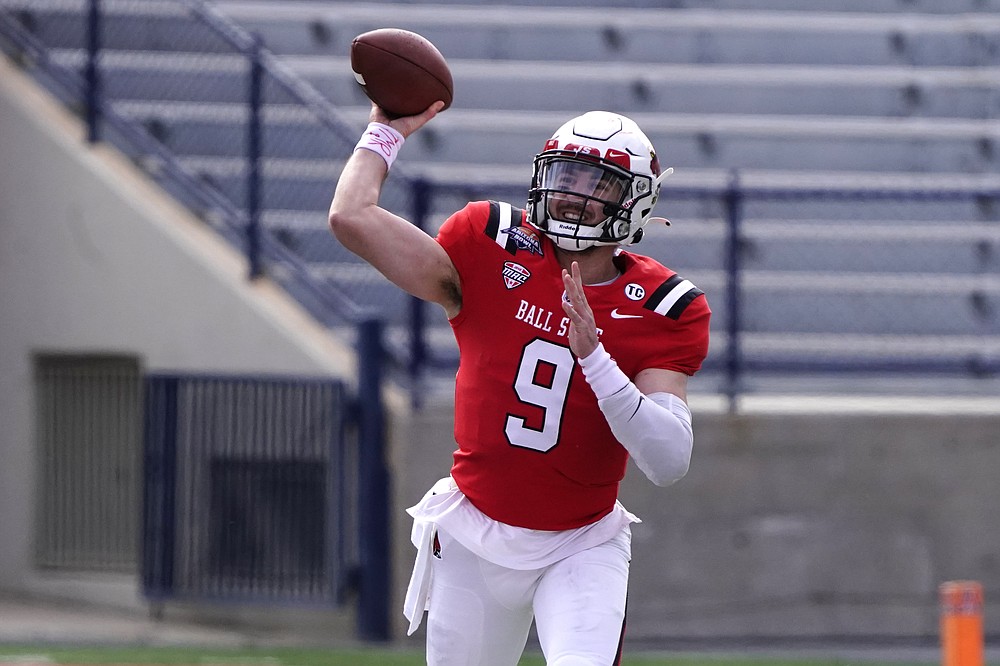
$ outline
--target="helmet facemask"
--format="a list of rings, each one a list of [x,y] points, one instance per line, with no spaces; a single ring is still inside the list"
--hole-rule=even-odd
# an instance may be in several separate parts
[[[546,144],[545,149],[535,157],[528,206],[529,221],[543,232],[561,249],[579,251],[597,245],[627,245],[638,241],[642,235],[642,227],[648,221],[657,198],[660,182],[669,172],[661,174],[652,146],[632,120],[607,112],[590,112],[565,124]]]
[[[563,249],[578,250],[594,244],[617,244],[627,239],[628,229],[628,211],[622,206],[631,188],[632,173],[613,165],[605,165],[596,161],[558,155],[541,159],[536,166],[538,173],[538,187],[533,189],[538,205],[544,210],[547,223],[545,231]]]

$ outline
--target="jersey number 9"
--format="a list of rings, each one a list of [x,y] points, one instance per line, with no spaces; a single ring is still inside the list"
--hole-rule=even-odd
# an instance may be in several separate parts
[[[562,420],[575,361],[569,348],[537,337],[524,347],[513,387],[520,402],[535,406],[542,410],[541,429],[528,426],[526,418],[512,414],[507,415],[505,431],[508,440],[512,446],[546,452],[555,447],[559,439]]]

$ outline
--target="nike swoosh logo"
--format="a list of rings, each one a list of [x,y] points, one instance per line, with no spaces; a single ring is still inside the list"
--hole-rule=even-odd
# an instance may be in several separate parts
[[[642,318],[642,315],[635,315],[625,314],[619,313],[617,307],[611,311],[610,315],[614,319],[623,319],[638,318]]]

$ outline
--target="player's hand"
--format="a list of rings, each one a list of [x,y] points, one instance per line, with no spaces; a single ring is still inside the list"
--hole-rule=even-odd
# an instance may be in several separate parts
[[[377,122],[391,126],[406,138],[428,122],[444,107],[445,103],[439,100],[430,105],[425,111],[417,115],[394,118],[390,118],[378,104],[373,103],[369,118],[370,122]]]
[[[578,263],[574,261],[571,265],[571,272],[563,269],[562,275],[566,296],[562,303],[564,311],[570,320],[568,338],[571,350],[579,359],[588,356],[598,347],[598,337],[596,324],[593,312],[588,303],[584,290],[580,269]]]

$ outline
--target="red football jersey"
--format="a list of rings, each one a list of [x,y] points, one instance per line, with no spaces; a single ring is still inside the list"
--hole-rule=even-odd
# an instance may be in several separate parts
[[[617,442],[567,343],[569,322],[560,304],[565,292],[552,241],[525,221],[523,211],[501,202],[473,202],[444,222],[437,237],[456,267],[461,280],[462,308],[451,322],[461,354],[456,380],[455,435],[458,446],[451,474],[462,491],[486,516],[511,525],[542,530],[567,530],[594,522],[612,511],[626,467],[627,451]],[[623,251],[615,259],[622,274],[608,285],[584,287],[604,346],[630,380],[645,368],[661,368],[694,375],[707,353],[710,311],[702,291],[653,259]]]

